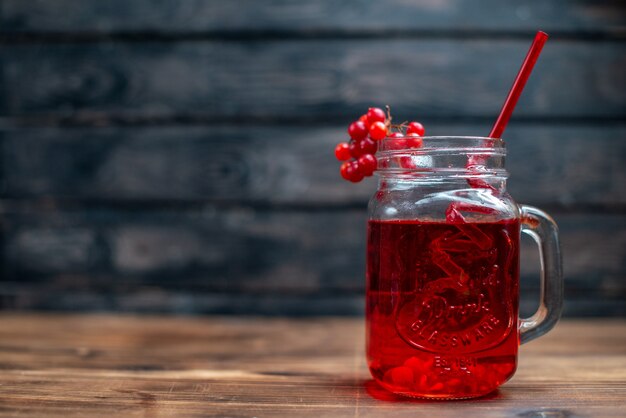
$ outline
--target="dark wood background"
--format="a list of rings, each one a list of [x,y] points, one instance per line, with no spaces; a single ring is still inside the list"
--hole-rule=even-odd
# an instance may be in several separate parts
[[[331,148],[345,137],[345,126],[369,106],[391,104],[397,119],[419,119],[431,134],[486,135],[537,28],[552,34],[506,133],[511,193],[518,201],[542,207],[555,217],[562,231],[568,315],[626,315],[626,5],[625,1],[513,0],[346,1],[234,0],[179,1],[169,0],[67,0],[45,1],[0,0],[0,157],[1,257],[0,306],[10,309],[152,311],[184,313],[357,314],[363,310],[365,205],[375,186],[373,180],[354,187],[339,180]],[[526,314],[537,304],[537,253],[527,240],[523,249],[522,306]]]

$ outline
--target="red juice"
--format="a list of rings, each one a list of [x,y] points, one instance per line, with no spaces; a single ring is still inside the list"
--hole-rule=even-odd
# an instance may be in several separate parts
[[[434,398],[461,398],[481,396],[492,391],[511,377],[515,371],[518,346],[518,307],[520,223],[518,219],[488,222],[446,222],[407,220],[370,221],[368,225],[367,270],[367,354],[370,371],[377,382],[391,392],[415,397]]]

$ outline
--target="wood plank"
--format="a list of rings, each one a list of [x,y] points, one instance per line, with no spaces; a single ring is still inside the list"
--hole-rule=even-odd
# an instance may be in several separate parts
[[[133,213],[92,209],[70,212],[51,212],[15,213],[5,215],[2,254],[2,281],[0,291],[7,306],[22,309],[47,309],[200,312],[261,313],[268,314],[357,314],[362,312],[361,298],[364,289],[365,211],[346,211],[282,212],[239,209],[218,209],[207,206],[201,211]],[[626,288],[622,275],[626,258],[626,217],[619,215],[558,215],[556,219],[561,229],[569,313],[580,314],[625,313]],[[522,282],[524,308],[529,313],[536,302],[538,262],[535,249],[526,242],[522,252]]]
[[[58,0],[52,3],[43,1],[4,0],[2,4],[0,26],[4,32],[44,31],[49,32],[121,31],[196,32],[215,30],[227,31],[265,29],[298,30],[329,29],[417,29],[426,31],[441,30],[473,30],[480,29],[514,31],[532,31],[538,28],[549,31],[588,31],[624,28],[626,18],[621,2],[604,0],[591,2],[583,1],[552,0],[539,2],[528,0],[516,1],[486,0],[478,8],[474,2],[466,0],[446,0],[411,2],[396,0],[377,2],[362,0],[341,1],[321,0],[311,4],[294,1],[269,0],[207,1],[190,0],[183,3],[175,1],[136,0],[132,2],[121,0],[95,1]],[[487,11],[489,18],[484,19]]]
[[[289,126],[214,126],[197,126],[78,128],[33,128],[11,129],[0,134],[3,175],[2,195],[7,198],[81,199],[149,202],[162,201],[244,202],[253,204],[344,205],[365,205],[374,190],[376,181],[371,179],[355,186],[341,181],[338,174],[338,163],[332,154],[333,146],[346,136],[344,126],[315,127]],[[626,125],[577,125],[512,123],[507,132],[509,191],[518,201],[539,206],[576,208],[594,206],[617,207],[626,205]],[[428,123],[429,134],[479,135],[489,131],[489,124],[456,124]]]
[[[211,291],[161,289],[156,286],[140,286],[128,285],[111,290],[95,284],[91,289],[80,290],[56,289],[41,283],[5,283],[1,285],[0,298],[0,307],[3,311],[88,312],[110,312],[152,314],[156,313],[181,315],[211,314],[309,317],[334,315],[349,316],[363,316],[365,309],[365,299],[363,294],[337,292],[330,294],[326,292],[312,293],[304,295],[278,293],[266,294],[236,292],[228,293]],[[583,295],[572,295],[568,281],[565,303],[562,314],[565,318],[605,318],[626,316],[626,308],[623,296],[613,294],[609,296],[597,295],[594,290],[589,290]],[[525,318],[532,316],[538,308],[538,289],[523,288],[519,316]],[[75,275],[66,280],[76,280]]]
[[[424,402],[391,396],[374,384],[367,370],[363,349],[364,336],[362,320],[333,318],[300,320],[222,317],[190,318],[75,315],[12,315],[4,313],[0,318],[0,356],[3,360],[0,376],[3,400],[0,416],[61,416],[65,417],[118,415],[131,416],[268,416],[341,417],[346,416],[437,417],[526,417],[546,415],[620,417],[626,389],[625,321],[563,321],[548,335],[522,348],[518,370],[514,378],[494,394],[478,400],[450,402]]]
[[[78,116],[91,112],[133,112],[141,114],[197,114],[216,120],[227,117],[243,121],[247,118],[314,120],[342,120],[352,118],[373,104],[390,104],[404,114],[418,115],[427,122],[429,117],[475,117],[492,119],[497,113],[528,46],[528,40],[455,40],[441,39],[419,40],[369,40],[341,40],[218,42],[57,44],[42,48],[37,45],[6,45],[0,51],[6,92],[4,107],[0,112],[5,115],[40,115],[49,113]],[[536,118],[622,118],[626,107],[626,80],[624,76],[626,44],[571,41],[549,43],[516,109],[516,116]]]

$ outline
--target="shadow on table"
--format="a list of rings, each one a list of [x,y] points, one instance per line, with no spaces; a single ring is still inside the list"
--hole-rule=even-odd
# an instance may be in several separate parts
[[[394,394],[388,391],[376,383],[374,379],[370,379],[362,382],[363,387],[369,396],[375,399],[388,402],[403,403],[423,403],[444,402],[448,402],[450,401],[433,400],[419,399],[406,397]],[[460,399],[456,401],[473,402],[487,401],[506,398],[501,391],[496,390],[486,395],[478,398],[468,399]]]

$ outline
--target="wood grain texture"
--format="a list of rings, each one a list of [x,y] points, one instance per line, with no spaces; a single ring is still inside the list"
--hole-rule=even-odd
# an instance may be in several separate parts
[[[370,40],[339,40],[288,41],[62,44],[43,47],[36,45],[7,45],[0,50],[0,60],[3,64],[5,89],[4,115],[72,114],[88,112],[182,113],[207,115],[216,120],[222,117],[308,120],[352,118],[374,103],[391,104],[408,116],[426,120],[430,117],[494,117],[528,48],[528,40]],[[516,116],[539,118],[622,118],[626,107],[626,43],[596,43],[572,41],[554,41],[547,47],[517,107]]]
[[[155,202],[161,200],[217,202],[243,202],[256,204],[341,205],[351,204],[364,205],[374,191],[376,181],[370,180],[358,185],[349,185],[339,180],[338,163],[332,154],[333,145],[346,137],[345,127],[259,126],[223,126],[117,128],[27,128],[6,130],[0,139],[4,196],[12,199],[53,198]],[[626,124],[612,124],[600,128],[596,125],[511,124],[506,137],[508,151],[507,168],[510,172],[509,191],[517,201],[540,206],[576,208],[594,205],[617,208],[626,204]],[[427,123],[429,134],[484,135],[490,128],[488,124],[451,124]]]
[[[364,336],[362,319],[315,319],[299,320],[220,317],[194,318],[109,316],[5,315],[0,316],[0,393],[3,397],[0,417],[26,416],[33,417],[125,416],[248,417],[252,416],[353,417],[383,416],[388,417],[537,417],[544,416],[583,417],[622,417],[626,387],[626,324],[622,321],[563,321],[550,334],[522,348],[517,374],[495,393],[479,400],[448,402],[428,402],[405,399],[389,395],[373,383],[368,373],[363,350]]]
[[[278,30],[293,29],[300,30],[323,29],[371,29],[468,30],[533,31],[539,28],[548,31],[587,31],[625,28],[626,18],[623,5],[620,1],[551,0],[539,2],[528,0],[489,0],[481,2],[480,7],[470,0],[434,0],[415,2],[396,0],[377,2],[365,0],[336,1],[324,0],[308,3],[295,0],[240,0],[230,1],[208,0],[189,0],[182,2],[171,0],[136,0],[132,2],[121,0],[98,1],[94,0],[58,0],[54,2],[40,1],[2,0],[0,30],[6,32],[46,31],[53,32],[130,31],[172,31],[199,32],[215,30],[229,31],[263,29]],[[490,18],[484,18],[487,10]]]
[[[3,267],[0,289],[7,307],[22,309],[86,310],[93,309],[119,310],[212,312],[277,314],[289,312],[293,314],[358,314],[362,312],[361,298],[364,291],[365,239],[365,211],[258,211],[242,209],[223,209],[207,206],[203,210],[135,212],[95,209],[74,211],[15,213],[5,215],[2,255]],[[626,217],[619,215],[557,215],[564,253],[568,315],[626,314],[626,290],[622,274],[626,257]],[[522,251],[522,303],[525,308],[534,306],[536,302],[538,259],[529,239]]]
[[[420,119],[432,134],[485,134],[504,97],[537,27],[553,34],[524,93],[507,134],[511,193],[518,201],[554,210],[563,234],[567,284],[566,315],[626,315],[625,265],[626,149],[626,9],[622,1],[550,0],[484,0],[479,7],[472,0],[372,1],[218,0],[42,1],[0,0],[0,308],[288,314],[292,315],[362,313],[364,245],[364,205],[374,186],[373,182],[352,187],[339,181],[331,147],[345,136],[345,125],[370,105],[391,103],[396,120]],[[535,249],[527,249],[523,256],[522,311],[531,313],[537,293]]]

